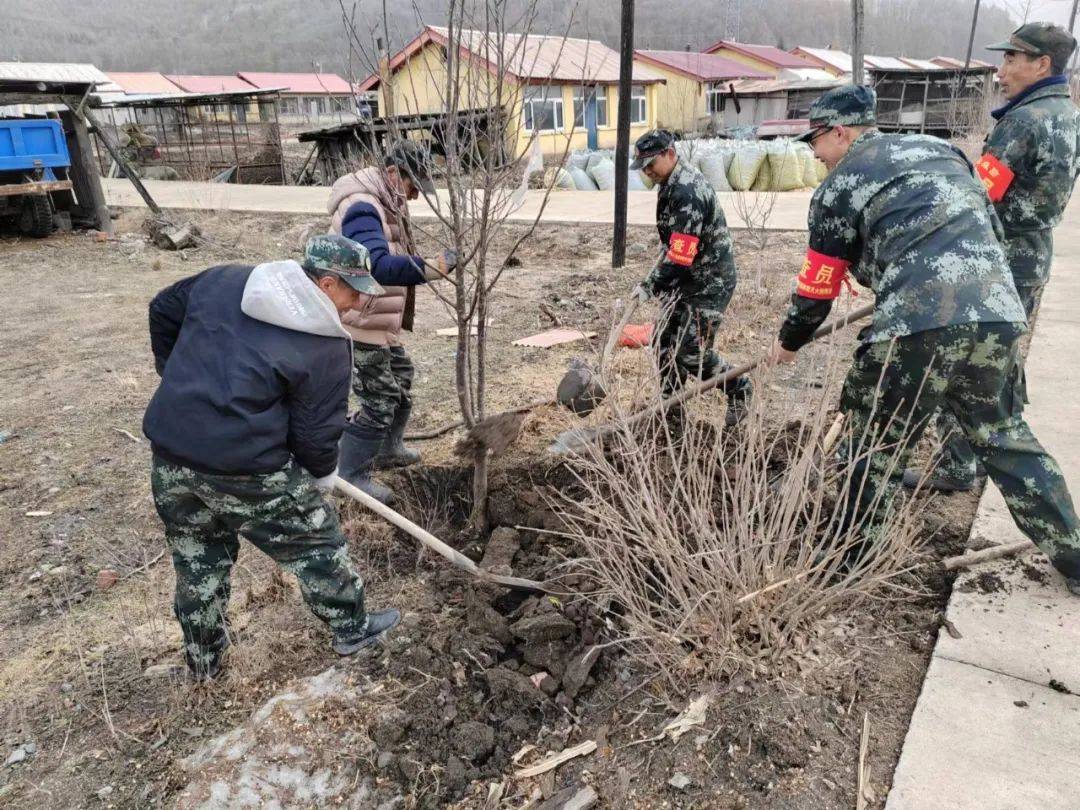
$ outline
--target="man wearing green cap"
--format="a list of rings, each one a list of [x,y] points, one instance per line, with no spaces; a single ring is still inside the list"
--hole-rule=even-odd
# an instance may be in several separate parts
[[[365,611],[363,583],[350,562],[335,510],[322,496],[334,486],[339,442],[345,422],[351,367],[351,342],[340,321],[341,313],[368,307],[383,291],[371,277],[367,250],[342,236],[324,235],[309,240],[303,265],[291,260],[214,267],[164,288],[149,306],[151,347],[161,381],[144,415],[143,430],[152,446],[152,491],[176,574],[174,610],[182,629],[186,662],[196,678],[215,677],[230,639],[225,614],[230,592],[230,572],[239,550],[239,533],[298,578],[305,602],[332,630],[334,651],[347,656],[376,641],[401,618],[396,610]]]
[[[726,371],[729,366],[713,347],[715,336],[738,281],[731,238],[723,211],[710,184],[698,170],[680,160],[674,148],[674,135],[664,130],[651,130],[636,140],[630,169],[639,170],[659,185],[656,220],[661,243],[667,249],[664,257],[634,291],[640,301],[656,295],[666,308],[666,318],[654,339],[665,395],[670,395],[691,376],[708,379]],[[726,424],[736,425],[746,414],[752,388],[748,377],[742,376],[723,385],[728,401]]]
[[[1053,249],[1052,229],[1058,225],[1069,200],[1080,165],[1080,112],[1071,100],[1065,70],[1077,42],[1063,27],[1042,21],[1022,25],[1006,41],[987,47],[1004,53],[998,72],[999,84],[1007,103],[990,114],[996,121],[975,167],[1003,225],[1005,252],[1017,290],[1030,320],[1050,273]],[[949,413],[943,412],[936,429],[945,439],[939,461],[927,483],[931,488],[943,491],[968,491],[976,485],[976,457]],[[906,471],[904,485],[914,487],[923,476],[918,470]]]
[[[1026,329],[1024,310],[1006,265],[1000,239],[1000,225],[982,185],[964,154],[946,142],[929,136],[884,134],[876,129],[875,93],[866,87],[851,85],[828,91],[810,107],[810,129],[803,137],[831,171],[812,197],[808,219],[809,247],[771,361],[789,363],[827,316],[849,274],[875,293],[873,321],[860,334],[860,341],[839,402],[858,445],[841,450],[849,476],[839,532],[858,531],[864,545],[850,550],[845,563],[857,567],[866,543],[873,543],[887,516],[907,457],[937,408],[951,412],[1001,492],[1019,528],[1046,553],[1074,591],[1080,594],[1080,524],[1058,464],[1041,447],[1023,418],[1023,400],[1019,393],[1019,339]]]

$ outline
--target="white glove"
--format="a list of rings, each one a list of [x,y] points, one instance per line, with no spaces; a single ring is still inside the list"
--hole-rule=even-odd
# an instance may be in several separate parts
[[[642,303],[648,300],[651,296],[642,284],[637,284],[630,295],[638,301]]]
[[[315,478],[314,483],[315,487],[324,493],[329,493],[333,491],[335,479],[338,477],[338,468],[336,467],[330,474],[320,478]]]

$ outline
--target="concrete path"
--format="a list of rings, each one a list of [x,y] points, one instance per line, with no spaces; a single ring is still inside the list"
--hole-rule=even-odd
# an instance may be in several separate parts
[[[172,181],[143,181],[156,203],[164,209],[282,212],[325,216],[328,191],[326,187],[307,187],[221,184]],[[720,194],[721,204],[732,227],[746,228],[745,218],[738,213],[741,207],[755,224],[764,218],[770,230],[805,230],[810,192],[790,192],[773,195],[746,192],[739,201],[736,194]],[[612,192],[555,191],[551,193],[542,215],[543,222],[554,224],[609,223],[613,221],[614,197]],[[655,225],[656,193],[639,191],[628,193],[628,223],[635,225]],[[127,179],[102,179],[107,203],[115,206],[140,207],[145,204]],[[529,190],[521,207],[509,219],[518,222],[533,222],[541,209],[544,191]],[[435,216],[432,210],[422,199],[409,204],[411,214],[422,218]]]
[[[1017,561],[984,564],[958,578],[946,614],[960,638],[941,630],[912,720],[887,803],[887,810],[1074,810],[1080,806],[1080,597],[1070,596],[1042,554],[1034,552]],[[1035,433],[1062,466],[1076,501],[1080,495],[1080,318],[1075,302],[1080,300],[1080,205],[1075,200],[1055,235],[1055,260],[1050,283],[1045,291],[1026,367],[1031,401],[1026,414]],[[1003,544],[1024,538],[1015,527],[998,490],[990,484],[982,497],[971,536]]]

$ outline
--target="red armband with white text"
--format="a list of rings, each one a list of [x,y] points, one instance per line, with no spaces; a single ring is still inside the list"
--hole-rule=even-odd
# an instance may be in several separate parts
[[[801,271],[797,279],[797,294],[803,297],[821,300],[831,300],[838,297],[842,284],[846,279],[851,262],[817,252],[808,248]]]
[[[699,237],[682,233],[674,232],[670,235],[667,256],[667,260],[684,267],[691,266],[698,251]]]
[[[998,202],[1003,198],[1015,177],[1015,173],[990,152],[983,154],[975,164],[976,172],[983,184],[991,201]]]

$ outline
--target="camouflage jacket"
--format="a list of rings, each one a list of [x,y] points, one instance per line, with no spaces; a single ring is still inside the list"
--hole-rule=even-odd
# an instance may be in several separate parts
[[[826,258],[825,268],[849,267],[853,278],[874,291],[876,307],[871,325],[862,338],[870,343],[956,324],[976,322],[1025,322],[1025,314],[1006,266],[1000,239],[1000,225],[984,189],[961,151],[931,136],[884,134],[872,129],[859,137],[811,198],[808,222],[810,247],[804,269]],[[829,313],[833,300],[807,297],[796,291],[780,334],[782,345],[792,351],[801,347]]]
[[[1052,228],[1059,223],[1071,195],[1080,165],[1080,112],[1070,99],[1067,84],[1053,84],[1038,88],[1006,110],[986,139],[983,157],[977,162],[977,168],[988,189],[1005,232],[1005,250],[1016,286],[1040,286],[1048,280],[1052,255]],[[986,159],[990,155],[1014,175],[1003,182],[1001,175],[990,175],[1001,167]],[[1001,191],[995,194],[995,184],[1000,184]]]
[[[681,301],[697,309],[706,317],[719,318],[729,302],[737,281],[731,236],[722,210],[712,188],[702,174],[680,159],[669,178],[658,191],[657,212],[657,227],[662,244],[668,247],[666,256],[641,284],[651,294],[663,297],[678,296]]]

